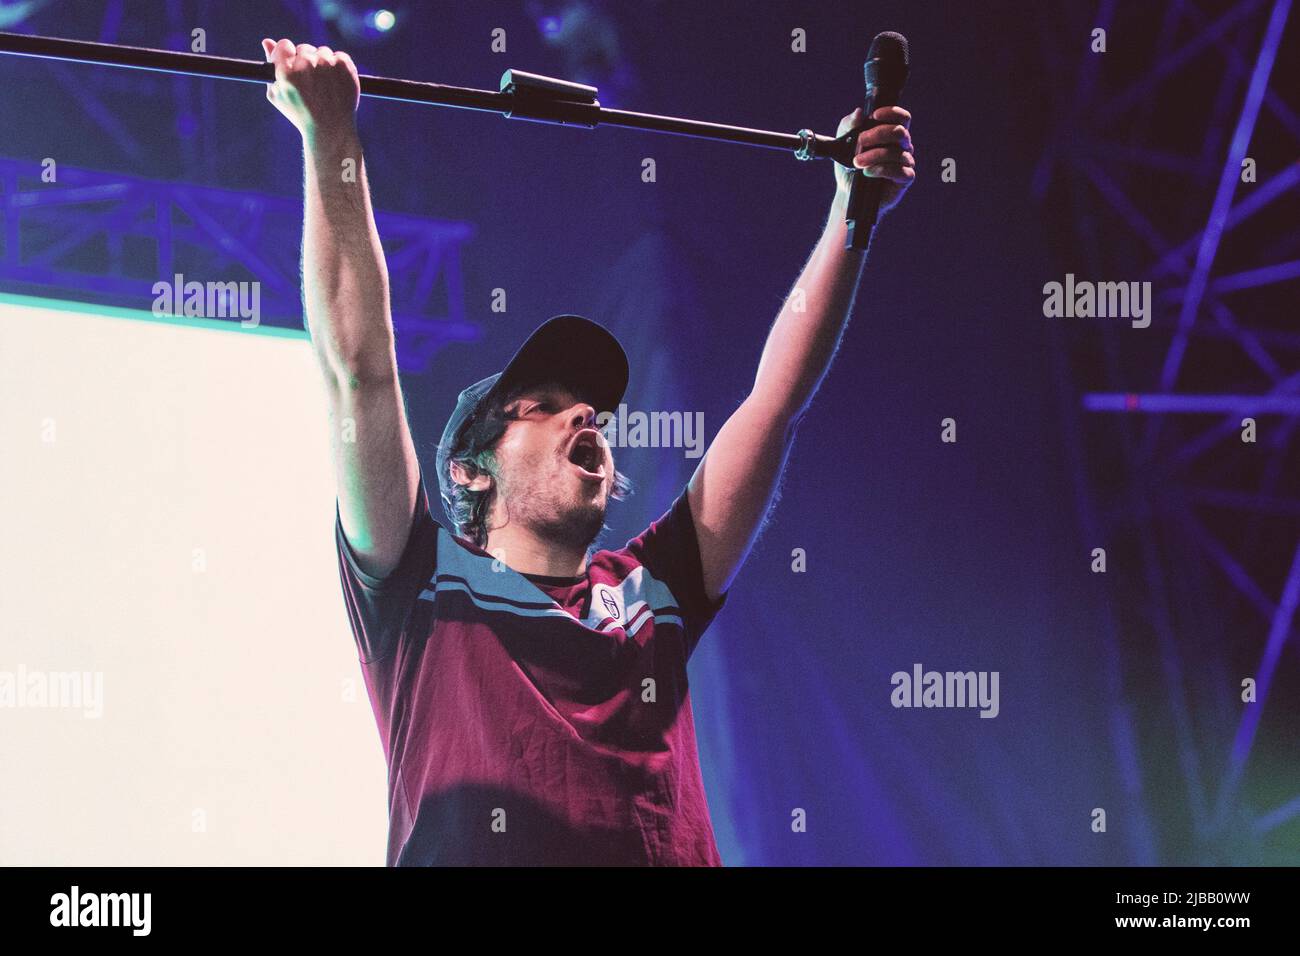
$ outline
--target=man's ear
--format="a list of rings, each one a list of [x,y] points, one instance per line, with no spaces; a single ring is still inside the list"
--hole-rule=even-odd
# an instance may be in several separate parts
[[[489,489],[493,483],[490,475],[481,472],[472,478],[461,462],[453,460],[450,464],[450,471],[453,481],[473,491],[484,491]]]

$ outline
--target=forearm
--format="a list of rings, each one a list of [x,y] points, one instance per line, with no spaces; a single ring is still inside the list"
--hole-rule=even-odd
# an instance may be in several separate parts
[[[312,134],[303,138],[305,177],[303,250],[303,297],[307,324],[316,352],[327,370],[347,382],[370,376],[389,374],[393,365],[393,345],[387,268],[371,205],[362,148],[354,126],[349,126],[329,134]],[[344,160],[352,160],[350,174]]]
[[[866,253],[845,249],[845,198],[838,192],[821,236],[770,331],[759,364],[751,398],[771,414],[789,424],[797,420],[810,403],[830,365],[847,325]]]

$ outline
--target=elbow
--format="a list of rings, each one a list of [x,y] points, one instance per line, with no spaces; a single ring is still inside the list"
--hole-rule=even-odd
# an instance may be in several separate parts
[[[363,386],[370,387],[378,385],[390,384],[397,379],[396,357],[393,342],[376,343],[375,347],[358,349],[340,350],[322,360],[327,375],[339,386],[353,390]]]
[[[769,435],[780,434],[783,444],[788,446],[793,440],[799,424],[808,410],[809,403],[796,404],[792,402],[769,400],[757,393],[752,393],[746,403],[749,410],[747,414],[758,417],[749,419]]]
[[[390,386],[399,379],[395,360],[390,356],[386,362],[371,359],[349,363],[344,366],[341,375],[340,382],[354,389],[363,387]]]
[[[784,425],[783,440],[785,445],[788,446],[793,443],[799,424],[801,423],[807,411],[805,406],[787,417]]]

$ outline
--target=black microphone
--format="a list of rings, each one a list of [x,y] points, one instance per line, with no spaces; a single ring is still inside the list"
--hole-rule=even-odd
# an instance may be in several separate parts
[[[881,107],[896,106],[909,72],[909,49],[907,39],[895,32],[881,32],[873,39],[864,68],[866,92],[865,117],[869,122],[874,112]],[[855,169],[846,214],[846,249],[867,250],[878,218],[881,195],[884,184],[881,180],[866,176],[864,170]],[[855,142],[852,153],[858,152]]]

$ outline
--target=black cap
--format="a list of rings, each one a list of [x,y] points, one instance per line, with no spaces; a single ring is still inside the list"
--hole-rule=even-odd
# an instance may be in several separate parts
[[[447,423],[437,451],[438,480],[444,509],[454,529],[455,525],[451,502],[452,481],[449,471],[450,458],[459,451],[465,425],[480,407],[485,407],[492,399],[517,387],[552,381],[561,383],[594,407],[597,414],[615,411],[623,398],[629,378],[629,365],[625,351],[612,333],[599,324],[580,316],[566,314],[551,318],[536,329],[521,346],[503,370],[468,387],[460,393],[455,410]]]

